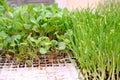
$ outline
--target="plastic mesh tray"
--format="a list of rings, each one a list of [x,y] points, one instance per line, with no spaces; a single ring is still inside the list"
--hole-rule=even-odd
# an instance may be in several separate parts
[[[64,54],[60,55],[56,55],[56,58],[50,59],[49,60],[49,55],[40,55],[42,56],[40,60],[35,60],[33,59],[29,60],[33,63],[31,65],[27,65],[27,63],[25,62],[19,62],[17,65],[14,60],[6,60],[4,59],[0,64],[0,80],[81,80],[78,77],[78,72],[76,68],[75,67],[74,63],[70,60],[68,55]]]

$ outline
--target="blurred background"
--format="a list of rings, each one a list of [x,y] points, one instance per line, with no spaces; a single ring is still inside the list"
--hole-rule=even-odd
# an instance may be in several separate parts
[[[10,2],[10,6],[11,6],[15,4],[19,6],[21,5],[28,4],[41,4],[42,3],[48,5],[55,3],[58,3],[59,7],[62,8],[66,7],[67,8],[71,11],[72,10],[76,9],[77,8],[81,9],[82,8],[88,8],[86,7],[95,8],[99,3],[103,3],[102,4],[106,1],[109,1],[107,0],[8,0],[9,4]]]

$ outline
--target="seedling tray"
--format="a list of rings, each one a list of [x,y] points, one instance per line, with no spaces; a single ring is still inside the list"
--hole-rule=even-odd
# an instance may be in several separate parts
[[[78,74],[79,75],[75,65],[75,63],[73,59],[70,59],[70,56],[68,54],[54,55],[55,56],[51,58],[50,56],[53,56],[50,54],[44,54],[46,55],[41,55],[39,60],[31,59],[27,60],[24,62],[22,61],[18,63],[14,60],[1,59],[0,68],[0,80],[80,80],[80,78],[78,78]],[[30,62],[30,64],[27,63]]]

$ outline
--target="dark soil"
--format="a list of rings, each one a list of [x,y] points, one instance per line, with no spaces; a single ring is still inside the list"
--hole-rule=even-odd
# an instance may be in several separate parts
[[[70,58],[69,60],[68,54],[64,53],[60,54],[48,54],[40,55],[39,59],[31,58],[26,59],[28,60],[23,59],[22,61],[18,61],[14,58],[8,59],[4,57],[1,58],[0,63],[0,68],[2,68],[2,66],[11,66],[12,63],[13,67],[13,68],[20,67],[18,68],[29,67],[37,67],[41,66],[42,67],[57,66],[61,65],[65,66],[66,63],[71,63]]]

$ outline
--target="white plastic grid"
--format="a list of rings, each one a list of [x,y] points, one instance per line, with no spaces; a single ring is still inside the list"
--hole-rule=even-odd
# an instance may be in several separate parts
[[[34,64],[34,61],[32,60],[33,61],[32,64],[33,62],[32,66],[28,67],[27,66],[25,62],[21,68],[20,64],[14,64],[14,61],[10,60],[11,61],[6,60],[4,63],[0,63],[0,80],[81,80],[78,77],[78,73],[75,67],[74,63],[67,59],[66,61],[64,58],[62,64],[60,61],[60,59],[59,59],[57,64],[54,64],[53,61],[54,63],[53,59],[52,62],[52,64],[48,64],[48,63],[46,64],[46,58],[44,58],[45,61],[44,65],[40,63],[40,62],[39,60],[37,64]]]

